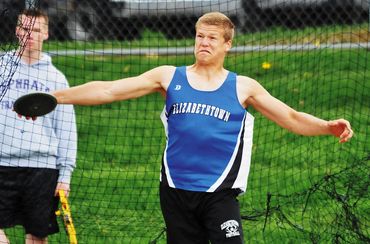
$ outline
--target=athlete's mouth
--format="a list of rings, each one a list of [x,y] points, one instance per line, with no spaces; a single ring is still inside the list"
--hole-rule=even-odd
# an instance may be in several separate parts
[[[210,54],[210,51],[206,50],[200,50],[199,53],[206,53]]]

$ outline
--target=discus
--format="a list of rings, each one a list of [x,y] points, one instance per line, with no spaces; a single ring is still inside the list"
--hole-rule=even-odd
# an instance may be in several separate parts
[[[38,92],[36,93],[32,93],[24,95],[20,97],[15,101],[14,106],[14,111],[19,114],[26,117],[36,117],[45,115],[49,113],[54,110],[57,105],[57,101],[55,97],[47,93],[42,93]]]

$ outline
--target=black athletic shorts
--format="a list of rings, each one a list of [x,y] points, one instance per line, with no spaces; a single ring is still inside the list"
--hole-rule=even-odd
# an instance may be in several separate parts
[[[188,191],[171,188],[161,183],[160,186],[160,199],[163,216],[166,224],[167,244],[207,244],[210,242],[213,244],[226,244],[231,243],[239,244],[243,243],[243,237],[239,203],[237,199],[238,191],[230,189],[212,193]]]
[[[59,173],[58,170],[52,169],[29,168],[11,167],[6,167],[0,166],[0,229],[11,227],[18,225],[22,225],[25,229],[26,234],[31,234],[39,238],[44,238],[59,231],[55,212],[58,206],[58,198],[54,196]]]

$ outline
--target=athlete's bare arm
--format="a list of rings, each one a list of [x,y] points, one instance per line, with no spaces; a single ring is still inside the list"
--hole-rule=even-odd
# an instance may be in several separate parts
[[[353,134],[350,124],[347,120],[341,119],[329,121],[324,120],[303,112],[298,112],[279,100],[272,96],[256,81],[244,76],[238,76],[238,96],[242,105],[246,107],[250,105],[252,106],[266,117],[276,123],[280,126],[289,130],[297,134],[309,136],[324,135],[333,135],[340,138],[341,143],[349,140]]]
[[[95,105],[109,103],[116,101],[140,97],[155,92],[165,93],[176,68],[172,66],[160,66],[137,76],[111,81],[92,81],[85,84],[62,90],[57,90],[52,93],[56,98],[59,104],[91,105]]]

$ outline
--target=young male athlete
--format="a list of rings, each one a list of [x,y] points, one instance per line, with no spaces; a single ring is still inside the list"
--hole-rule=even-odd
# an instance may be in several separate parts
[[[231,47],[235,27],[228,17],[218,12],[212,12],[201,16],[196,24],[196,32],[194,52],[196,60],[194,64],[186,67],[161,66],[148,71],[138,76],[114,81],[96,81],[64,90],[60,90],[53,93],[59,104],[94,105],[135,98],[158,91],[166,97],[165,108],[161,116],[167,136],[167,142],[163,157],[160,188],[161,206],[167,229],[167,241],[174,244],[205,243],[243,243],[243,237],[240,212],[237,196],[246,191],[246,187],[251,155],[253,120],[253,116],[245,110],[251,105],[269,119],[281,126],[297,134],[309,136],[324,135],[335,135],[341,143],[346,142],[351,138],[353,133],[349,122],[343,119],[326,121],[304,113],[296,111],[272,96],[256,81],[248,77],[238,75],[223,68],[224,59]]]
[[[14,101],[22,95],[32,92],[49,92],[53,90],[68,88],[68,83],[64,75],[52,65],[50,56],[42,52],[43,43],[48,37],[48,17],[42,12],[35,10],[25,10],[18,18],[18,23],[16,29],[16,35],[19,41],[19,50],[10,51],[0,58],[0,72],[4,74],[15,69],[15,73],[9,82],[9,86],[1,102],[0,115],[0,229],[21,225],[24,227],[26,235],[26,243],[46,243],[48,235],[55,233],[59,230],[56,221],[55,210],[59,201],[55,196],[60,189],[69,192],[71,175],[75,165],[77,146],[77,139],[74,110],[72,105],[65,105],[61,106],[51,113],[33,122],[17,118],[17,114],[12,111]],[[0,243],[8,243],[4,231],[0,230]],[[13,62],[15,56],[22,56],[19,63]]]

